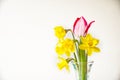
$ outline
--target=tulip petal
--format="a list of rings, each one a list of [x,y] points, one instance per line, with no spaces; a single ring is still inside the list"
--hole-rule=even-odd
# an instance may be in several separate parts
[[[75,27],[77,23],[80,19],[81,18],[77,18],[74,23],[73,28],[73,33],[75,29]]]
[[[81,17],[84,21],[85,26],[87,26],[87,22],[83,16]]]
[[[83,36],[87,26],[87,23],[84,17],[80,17],[79,19],[78,17],[74,23],[73,27],[73,31],[76,36]]]
[[[96,21],[91,21],[87,27],[86,26],[85,35],[87,33],[89,28],[90,28],[91,24],[95,22]]]

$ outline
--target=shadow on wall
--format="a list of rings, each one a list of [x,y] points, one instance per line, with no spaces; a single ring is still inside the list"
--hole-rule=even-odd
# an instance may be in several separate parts
[[[2,3],[6,0],[0,0],[0,8],[2,5]]]
[[[0,80],[6,80],[1,78],[0,78]]]
[[[120,80],[120,74],[119,72],[117,80]],[[120,69],[119,68],[119,70],[120,70]]]
[[[120,80],[120,76],[119,75],[118,80]]]
[[[5,79],[3,79],[3,77],[0,71],[0,80],[5,80]],[[1,71],[1,70],[0,70]]]
[[[118,0],[119,8],[120,11],[120,0]]]
[[[2,1],[3,0],[0,0],[0,6],[1,8]]]

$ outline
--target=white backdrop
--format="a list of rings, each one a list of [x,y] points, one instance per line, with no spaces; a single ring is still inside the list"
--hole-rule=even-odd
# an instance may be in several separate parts
[[[0,80],[75,80],[74,72],[72,70],[69,74],[67,71],[63,70],[64,71],[59,71],[56,66],[57,58],[57,56],[54,50],[55,45],[57,41],[56,37],[54,35],[53,30],[54,26],[58,25],[62,25],[66,28],[71,28],[72,30],[72,26],[74,22],[77,17],[84,16],[87,20],[89,23],[92,19],[96,21],[91,27],[89,31],[91,33],[96,37],[100,39],[100,43],[99,47],[101,48],[101,52],[99,54],[95,54],[91,57],[95,62],[92,69],[91,74],[92,79],[90,80],[120,80],[120,61],[119,63],[120,55],[120,51],[119,47],[120,43],[120,38],[119,34],[120,28],[120,0],[0,0]]]

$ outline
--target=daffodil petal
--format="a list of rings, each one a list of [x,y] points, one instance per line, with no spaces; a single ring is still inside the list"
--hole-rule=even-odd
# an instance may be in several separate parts
[[[60,70],[64,68],[67,68],[65,69],[69,70],[69,66],[66,60],[67,59],[61,58],[63,57],[58,56],[58,58],[60,62],[58,63],[57,64],[57,65]]]
[[[66,67],[65,67],[68,72],[69,70],[69,66],[67,64]]]
[[[100,52],[100,49],[96,47],[95,47],[91,49],[95,52]]]
[[[61,26],[57,26],[54,28],[55,36],[59,38],[59,39],[64,38],[64,37],[66,34],[66,33],[65,29]]]
[[[66,52],[66,54],[69,58],[70,55],[70,52]]]
[[[81,36],[80,38],[82,43],[82,44],[86,44],[87,42],[86,38]]]
[[[57,54],[60,55],[64,54],[64,49],[62,48],[62,44],[57,44],[55,49]]]
[[[92,55],[92,51],[93,50],[89,49],[87,51],[88,56],[91,56]]]
[[[92,40],[92,35],[91,34],[87,34],[86,37],[87,42],[88,41]]]
[[[94,38],[93,41],[93,46],[96,46],[99,42],[99,40]]]
[[[85,44],[81,44],[80,46],[79,44],[79,48],[83,50],[86,50],[89,46]]]

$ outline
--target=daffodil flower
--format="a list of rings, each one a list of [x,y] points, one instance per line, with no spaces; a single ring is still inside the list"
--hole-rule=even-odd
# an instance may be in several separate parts
[[[81,42],[83,43],[79,45],[79,48],[82,50],[87,50],[88,57],[89,56],[93,55],[92,54],[92,52],[100,52],[100,49],[95,46],[99,43],[99,40],[98,40],[94,38],[89,34],[88,33],[85,37],[81,37]]]
[[[60,55],[64,54],[65,52],[64,47],[63,46],[64,42],[65,41],[61,40],[57,42],[59,43],[56,44],[56,48],[55,49],[57,54]]]
[[[66,34],[66,32],[64,28],[62,27],[64,26],[57,26],[54,28],[55,36],[60,39],[64,38],[64,37]]]
[[[66,54],[68,56],[70,56],[70,52],[71,53],[75,51],[75,48],[74,41],[68,38],[64,39],[59,41],[58,42],[55,49],[56,49],[56,53],[59,55]]]
[[[65,69],[69,71],[69,66],[67,60],[61,57],[58,57],[58,58],[60,62],[58,63],[57,64],[57,65],[60,70],[64,68],[67,68]]]
[[[77,37],[84,36],[87,34],[88,30],[93,22],[94,22],[96,21],[92,21],[88,24],[84,17],[83,16],[81,17],[76,19],[73,26],[73,31],[74,33]]]

